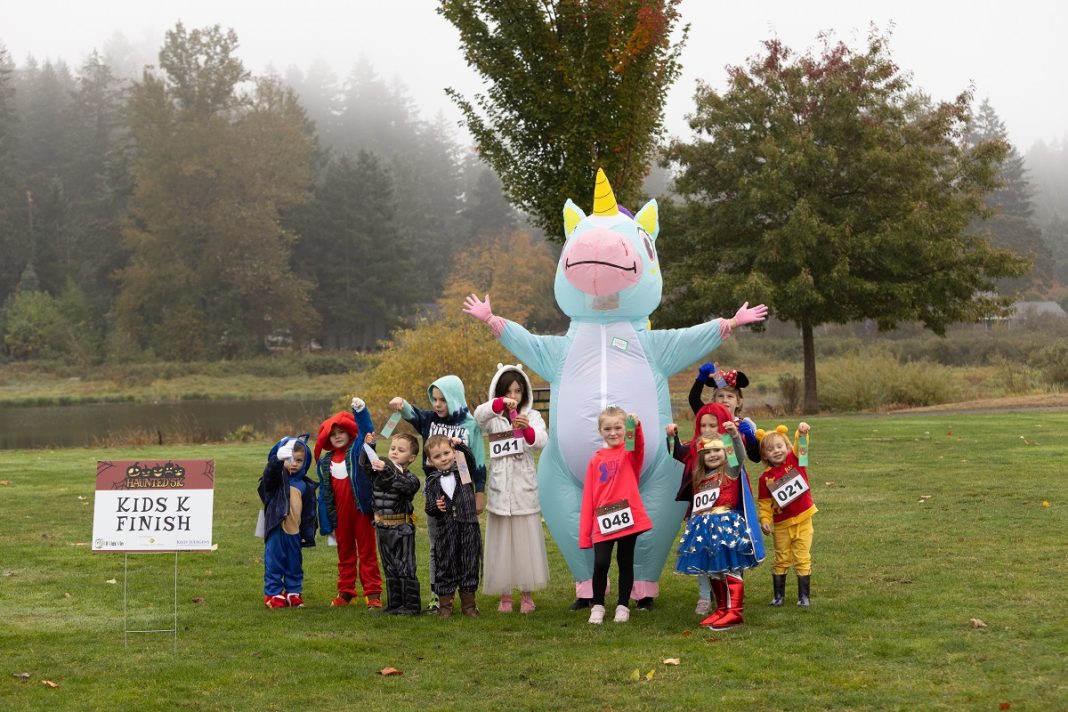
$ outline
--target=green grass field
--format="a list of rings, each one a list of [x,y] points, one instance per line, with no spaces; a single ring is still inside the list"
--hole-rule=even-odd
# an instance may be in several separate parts
[[[108,450],[10,451],[0,452],[0,641],[5,673],[0,680],[0,710],[45,709],[431,710],[474,709],[904,709],[1047,710],[1068,708],[1068,616],[1064,455],[1068,449],[1068,413],[813,418],[811,474],[816,505],[812,608],[797,609],[793,574],[788,581],[788,606],[770,609],[770,562],[749,574],[744,627],[718,634],[695,627],[696,582],[665,572],[656,611],[634,614],[629,625],[588,626],[585,614],[566,611],[574,590],[561,558],[551,543],[552,587],[535,596],[539,609],[530,616],[497,614],[494,599],[480,596],[482,619],[395,618],[358,608],[331,609],[337,555],[323,543],[305,553],[307,608],[271,611],[262,608],[262,542],[252,535],[258,504],[255,489],[266,444]],[[123,646],[123,555],[90,553],[95,460],[170,457],[216,459],[214,553],[178,555],[178,652],[169,634],[135,635]],[[130,627],[169,627],[171,611],[173,554],[130,555]],[[403,671],[398,677],[376,674],[386,666]],[[417,549],[425,564],[425,539]]]

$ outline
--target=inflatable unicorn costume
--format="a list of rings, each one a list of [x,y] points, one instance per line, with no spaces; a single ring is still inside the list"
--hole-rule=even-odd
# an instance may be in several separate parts
[[[620,209],[605,175],[598,169],[592,214],[588,216],[569,199],[563,209],[566,243],[560,256],[555,281],[555,296],[560,309],[571,318],[570,329],[562,336],[537,335],[492,313],[488,294],[483,301],[473,294],[466,299],[464,311],[486,322],[507,349],[551,384],[550,437],[538,464],[538,482],[543,516],[576,581],[576,593],[580,600],[592,597],[593,551],[578,549],[580,508],[586,467],[592,454],[603,445],[596,426],[599,413],[610,404],[638,414],[648,434],[639,492],[655,527],[638,538],[635,556],[635,581],[630,595],[646,608],[659,593],[659,579],[687,505],[675,500],[682,467],[669,456],[664,438],[653,435],[672,421],[667,379],[706,355],[728,337],[732,327],[764,320],[767,307],[743,305],[731,320],[717,319],[685,329],[650,330],[648,318],[660,303],[663,281],[654,245],[659,229],[657,201],[651,200],[632,217]]]

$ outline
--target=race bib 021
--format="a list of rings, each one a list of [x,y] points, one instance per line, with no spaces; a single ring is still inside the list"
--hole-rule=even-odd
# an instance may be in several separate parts
[[[810,489],[802,474],[797,469],[791,469],[781,479],[769,484],[769,489],[773,499],[781,509],[794,501]]]

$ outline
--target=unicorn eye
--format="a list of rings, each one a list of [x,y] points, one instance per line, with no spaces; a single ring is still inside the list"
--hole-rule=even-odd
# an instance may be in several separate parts
[[[640,229],[638,231],[648,255],[651,261],[656,261],[656,257],[652,242],[648,234],[644,230]]]

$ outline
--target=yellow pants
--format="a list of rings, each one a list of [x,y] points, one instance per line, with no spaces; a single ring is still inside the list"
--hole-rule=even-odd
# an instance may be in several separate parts
[[[800,522],[792,525],[775,523],[773,532],[775,553],[773,568],[773,574],[780,575],[785,574],[792,565],[797,575],[804,576],[811,574],[811,556],[810,551],[813,538],[812,516]]]

